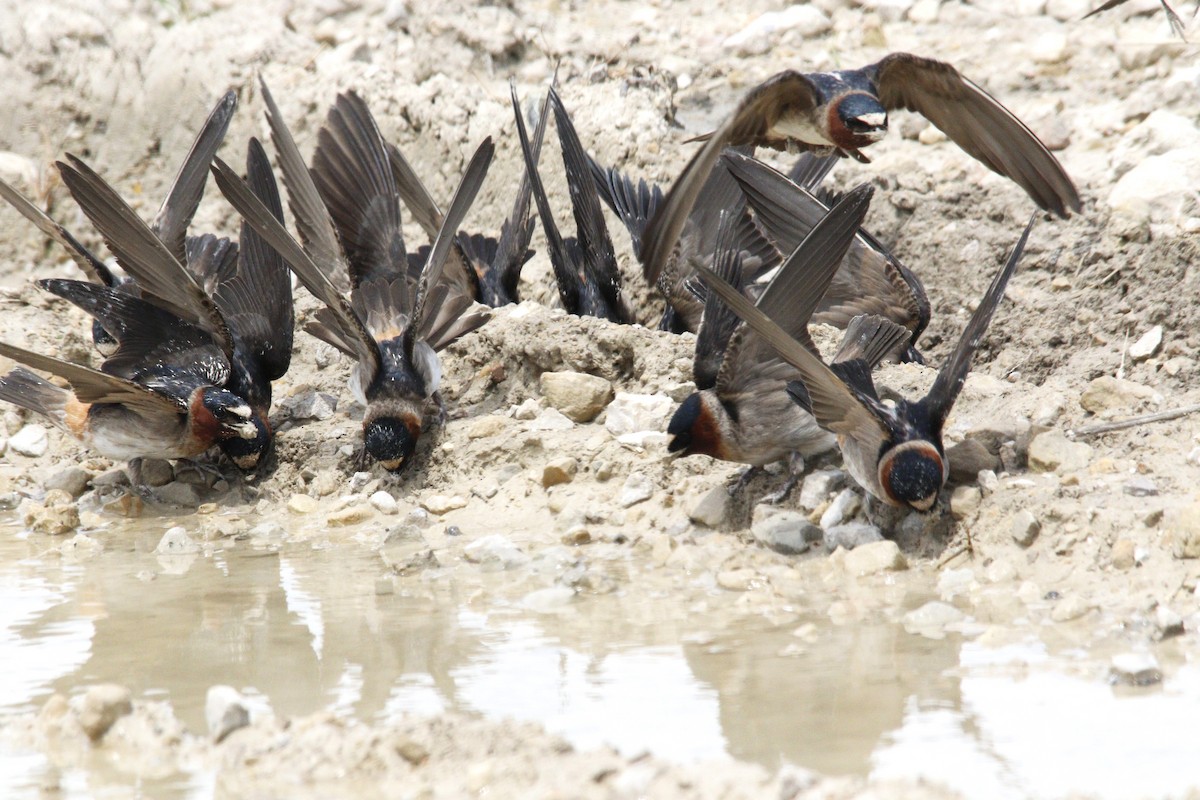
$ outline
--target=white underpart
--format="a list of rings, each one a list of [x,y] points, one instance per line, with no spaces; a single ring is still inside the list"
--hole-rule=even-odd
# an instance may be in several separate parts
[[[810,144],[828,147],[834,146],[821,130],[814,125],[808,115],[800,114],[782,118],[775,124],[774,129],[778,134]]]
[[[875,128],[885,127],[887,123],[887,115],[883,112],[875,112],[864,114],[857,117],[857,120],[867,126]]]

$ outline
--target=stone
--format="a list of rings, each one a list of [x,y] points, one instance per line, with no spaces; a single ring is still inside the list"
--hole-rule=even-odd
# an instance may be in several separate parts
[[[504,417],[499,415],[488,415],[473,420],[467,428],[467,439],[474,440],[500,435],[506,430],[508,423]]]
[[[506,570],[525,564],[529,561],[529,557],[523,552],[507,537],[501,534],[492,534],[483,537],[467,545],[464,549],[464,556],[469,562]]]
[[[161,459],[143,459],[140,468],[140,477],[143,484],[152,487],[161,487],[173,481],[175,477],[173,468],[169,461]]]
[[[47,429],[40,424],[32,423],[24,426],[8,439],[8,448],[12,451],[28,457],[39,457],[45,454],[49,445]]]
[[[949,481],[955,484],[968,484],[977,482],[978,473],[984,470],[999,471],[1002,467],[999,457],[988,450],[984,443],[975,438],[968,438],[947,448],[946,455],[949,466]]]
[[[466,499],[457,495],[450,496],[442,495],[432,495],[421,500],[420,505],[430,513],[439,516],[443,515],[454,510],[466,507],[467,503]]]
[[[1185,630],[1185,625],[1183,617],[1168,606],[1160,603],[1155,608],[1155,624],[1160,640],[1183,634]]]
[[[178,481],[174,481],[155,489],[154,497],[161,503],[184,508],[196,508],[203,500],[202,489],[192,484]]]
[[[982,500],[982,492],[977,486],[959,486],[953,490],[950,501],[950,509],[954,518],[960,521],[974,516],[979,510]]]
[[[326,526],[331,527],[346,527],[363,523],[372,519],[374,515],[374,509],[369,505],[355,504],[328,514],[326,518]]]
[[[1094,605],[1083,597],[1076,594],[1072,594],[1059,600],[1051,611],[1051,619],[1056,622],[1069,622],[1080,618],[1093,610]]]
[[[725,522],[728,517],[731,498],[728,491],[724,486],[718,485],[709,490],[693,508],[688,514],[691,521],[709,528],[716,528]]]
[[[525,421],[532,420],[537,416],[541,409],[541,407],[537,400],[533,398],[528,398],[518,406],[514,407],[511,412],[514,419]]]
[[[625,435],[648,431],[656,433],[660,433],[665,430],[667,421],[673,410],[673,403],[666,394],[643,395],[618,392],[606,410],[605,429],[613,436],[619,438]]]
[[[883,541],[883,537],[879,528],[869,523],[861,521],[855,521],[824,529],[823,536],[824,546],[827,551],[831,552],[840,547],[852,551],[863,546]]]
[[[722,570],[717,573],[717,586],[730,591],[746,591],[751,587],[757,577],[756,571],[749,568],[735,568]]]
[[[918,608],[905,614],[903,618],[904,629],[911,634],[920,635],[932,639],[939,640],[944,638],[947,632],[947,628],[962,621],[965,616],[960,610],[947,603],[939,601],[931,601]]]
[[[521,606],[529,610],[539,613],[559,613],[565,610],[574,601],[575,591],[567,586],[553,586],[530,592],[521,599]]]
[[[1148,686],[1157,684],[1162,681],[1162,673],[1156,658],[1148,653],[1135,653],[1131,652],[1113,656],[1111,661],[1110,678],[1111,682],[1137,686]]]
[[[1172,552],[1175,558],[1180,559],[1200,558],[1200,502],[1176,508],[1166,514],[1165,526],[1172,536]]]
[[[561,543],[568,546],[579,546],[588,544],[593,540],[590,531],[582,525],[576,525],[568,530],[560,539]]]
[[[541,394],[549,404],[574,422],[585,423],[594,419],[613,399],[613,386],[607,379],[584,373],[564,371],[543,373],[540,378],[540,386]]]
[[[209,733],[215,743],[219,743],[235,730],[248,726],[250,722],[250,714],[243,696],[232,687],[225,685],[216,685],[209,688],[206,695],[205,715]]]
[[[300,421],[307,420],[325,421],[332,418],[337,408],[338,400],[335,395],[314,390],[305,390],[283,399],[279,404],[282,410],[288,413],[291,419]]]
[[[1134,552],[1135,546],[1132,539],[1119,539],[1112,543],[1112,565],[1118,570],[1132,570],[1136,563],[1134,559]]]
[[[24,508],[23,523],[32,532],[50,535],[62,535],[74,532],[81,524],[79,513],[77,508],[65,493],[57,491],[48,492],[44,504],[30,503]],[[65,498],[68,502],[60,502]]]
[[[114,684],[100,684],[89,688],[83,696],[82,705],[79,715],[80,726],[93,742],[99,741],[111,728],[114,723],[122,717],[132,713],[132,695],[128,688]]]
[[[1179,224],[1187,213],[1190,191],[1200,183],[1200,143],[1172,150],[1161,155],[1144,157],[1119,179],[1110,192],[1107,202],[1115,217],[1120,217],[1123,225]]]
[[[1029,44],[1029,54],[1034,62],[1044,64],[1056,64],[1066,61],[1070,57],[1071,49],[1068,45],[1068,39],[1065,33],[1056,30],[1044,33],[1034,38]]]
[[[56,490],[64,492],[73,498],[78,498],[85,492],[91,480],[91,474],[82,468],[76,467],[70,467],[51,476],[45,483],[45,489],[50,490]]]
[[[174,526],[166,531],[153,552],[159,555],[188,555],[198,553],[203,549],[187,532],[182,526]]]
[[[945,569],[938,576],[937,587],[939,595],[942,599],[947,601],[955,597],[968,595],[975,582],[975,572],[969,568],[961,569]]]
[[[1070,441],[1061,431],[1051,430],[1039,434],[1030,442],[1028,456],[1030,469],[1036,472],[1045,472],[1066,473],[1084,469],[1092,458],[1092,448],[1085,443]]]
[[[649,499],[653,496],[654,489],[653,484],[649,477],[639,471],[628,476],[618,496],[617,501],[622,508],[627,508]]]
[[[296,514],[309,514],[315,512],[318,507],[318,500],[308,495],[307,494],[292,494],[287,503],[287,507],[290,512]]]
[[[853,488],[845,488],[838,494],[821,515],[820,520],[820,526],[825,529],[835,527],[848,521],[856,515],[861,507],[861,497]]]
[[[542,484],[545,489],[553,486],[571,482],[577,473],[579,464],[575,458],[569,457],[563,457],[552,460],[543,466]]]
[[[832,470],[828,469],[815,471],[809,474],[804,478],[798,500],[800,507],[808,511],[812,511],[818,508],[829,496],[843,487],[847,479],[846,473],[840,470]]]
[[[1035,541],[1041,529],[1041,524],[1037,517],[1029,510],[1024,509],[1015,513],[1011,519],[1011,534],[1014,541],[1023,547],[1028,547]]]
[[[1119,178],[1147,157],[1160,156],[1170,151],[1200,144],[1200,128],[1188,117],[1164,107],[1160,107],[1150,112],[1148,116],[1123,135],[1112,151],[1111,160],[1114,178]]]
[[[1142,475],[1135,475],[1126,480],[1122,487],[1125,494],[1135,497],[1146,497],[1159,495],[1159,491],[1154,481],[1149,477]]]
[[[368,501],[370,505],[382,514],[391,515],[398,513],[398,504],[396,500],[389,492],[382,490],[378,490],[369,496]]]
[[[798,512],[789,510],[779,510],[774,513],[760,516],[756,512],[756,517],[751,526],[751,532],[755,540],[772,550],[787,555],[799,554],[807,551],[814,542],[821,541],[824,535],[821,528],[811,523],[806,516]]]
[[[796,4],[780,11],[766,12],[757,17],[739,31],[725,38],[721,45],[742,56],[759,55],[767,53],[784,33],[792,31],[804,38],[812,37],[827,32],[832,26],[830,18],[817,7],[807,4]]]
[[[1080,405],[1086,410],[1094,414],[1098,414],[1114,409],[1134,409],[1146,403],[1156,403],[1161,401],[1161,396],[1151,388],[1138,383],[1110,376],[1102,376],[1091,381],[1085,389],[1080,398]]]
[[[907,569],[907,561],[895,542],[888,540],[864,544],[846,553],[844,561],[845,570],[853,576],[865,576],[887,571],[899,571]]]
[[[1128,354],[1134,362],[1144,361],[1154,355],[1162,344],[1163,336],[1163,326],[1155,325],[1128,348]]]
[[[414,766],[418,766],[426,762],[430,755],[428,749],[423,745],[411,739],[404,739],[399,741],[395,745],[395,750],[405,761]]]
[[[542,410],[529,422],[528,429],[532,431],[564,431],[572,429],[576,424],[564,414],[553,408],[547,408]]]
[[[104,546],[94,539],[81,533],[77,533],[66,540],[56,549],[60,554],[76,561],[86,560],[102,552]]]

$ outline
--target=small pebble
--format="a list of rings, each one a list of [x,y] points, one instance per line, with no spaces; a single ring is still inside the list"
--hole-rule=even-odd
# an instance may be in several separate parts
[[[317,510],[318,506],[318,501],[314,498],[308,495],[302,494],[294,494],[288,500],[287,507],[290,512],[297,514],[308,514]]]
[[[24,426],[8,439],[8,448],[18,454],[30,457],[39,457],[45,454],[49,445],[47,430],[40,424],[31,423]]]
[[[250,715],[244,697],[232,687],[225,685],[214,685],[208,689],[206,697],[205,714],[208,730],[215,743],[219,743],[235,730],[250,725]]]
[[[907,562],[896,543],[889,539],[862,545],[846,553],[844,563],[847,573],[856,576],[864,576],[886,571],[899,571],[907,569]]]
[[[374,513],[372,508],[362,505],[355,505],[330,513],[326,518],[326,524],[330,527],[346,527],[363,523],[373,518]]]
[[[842,524],[851,519],[857,514],[861,506],[861,498],[857,492],[850,488],[845,488],[837,495],[824,512],[820,519],[820,527],[827,530]]]
[[[711,528],[717,528],[727,519],[729,511],[730,497],[729,493],[724,486],[718,485],[709,490],[693,508],[689,513],[689,519],[698,524]]]
[[[571,457],[564,457],[553,460],[544,465],[541,482],[544,489],[572,481],[578,470],[578,461]]]
[[[1145,653],[1126,653],[1112,657],[1110,679],[1115,683],[1121,683],[1136,686],[1150,686],[1161,682],[1162,678],[1161,670],[1157,661],[1152,654]]]
[[[1111,559],[1113,567],[1120,570],[1128,570],[1132,568],[1136,565],[1135,558],[1135,545],[1132,540],[1125,538],[1120,538],[1114,543],[1111,553]]]
[[[1024,509],[1015,513],[1012,518],[1011,529],[1011,534],[1014,541],[1024,547],[1028,547],[1036,540],[1041,528],[1040,522],[1031,511]]]
[[[194,541],[182,526],[175,526],[166,531],[153,552],[160,555],[186,555],[200,552],[202,548],[198,543]]]
[[[84,695],[79,718],[80,726],[93,742],[98,741],[108,732],[118,719],[132,713],[132,695],[128,688],[114,684],[100,684],[89,688]]]
[[[432,514],[440,516],[454,510],[466,507],[467,503],[466,499],[457,495],[450,496],[442,495],[433,495],[423,499],[420,504],[426,510]]]
[[[636,471],[628,476],[618,496],[617,502],[621,507],[626,508],[649,499],[653,496],[653,484],[648,476]]]
[[[1185,624],[1182,616],[1169,607],[1160,603],[1155,610],[1155,623],[1160,640],[1180,635],[1185,632]]]
[[[381,513],[389,515],[396,514],[398,510],[398,504],[394,497],[387,491],[379,490],[370,495],[367,502]]]

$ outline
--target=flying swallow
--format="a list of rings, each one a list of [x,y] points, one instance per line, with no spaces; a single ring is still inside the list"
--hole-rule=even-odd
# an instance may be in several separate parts
[[[743,279],[750,282],[777,266],[781,259],[778,251],[763,235],[747,213],[742,193],[722,164],[717,163],[688,218],[680,237],[678,249],[657,281],[658,287],[666,299],[666,308],[658,328],[678,333],[698,330],[704,305],[696,290],[694,261],[711,265],[715,250],[715,238],[721,216],[728,215],[736,221],[733,245],[739,250]],[[639,254],[645,229],[664,197],[661,187],[639,178],[637,183],[614,167],[605,168],[589,155],[588,161],[599,196],[619,217],[629,233],[634,252]]]
[[[523,121],[515,84],[510,84],[512,102],[527,173],[547,241],[548,251],[563,307],[570,313],[581,316],[595,316],[624,324],[634,323],[634,318],[623,296],[621,278],[611,240],[608,233],[587,158],[568,114],[552,85],[549,90],[549,100],[554,114],[578,237],[563,238],[554,220]]]
[[[407,258],[400,226],[399,198],[385,144],[366,105],[353,92],[339,96],[320,133],[311,171],[307,168],[269,92],[263,86],[269,121],[296,223],[304,243],[302,247],[225,163],[217,158],[212,168],[219,188],[242,217],[282,256],[301,282],[324,306],[305,329],[356,360],[350,388],[366,409],[363,422],[364,451],[390,471],[399,471],[410,461],[424,423],[426,405],[435,398],[442,372],[436,351],[487,321],[488,314],[440,278],[458,229],[485,178],[494,150],[490,137],[477,149],[456,191],[415,286],[410,286]],[[349,300],[337,284],[350,286]]]
[[[887,134],[889,110],[906,109],[922,114],[972,157],[1021,186],[1039,207],[1065,218],[1083,207],[1076,188],[1058,160],[1019,119],[950,64],[905,53],[895,53],[861,69],[806,74],[791,70],[779,73],[750,90],[723,124],[711,134],[677,179],[648,228],[642,250],[642,263],[654,280],[667,263],[687,217],[722,149],[732,144],[843,155],[866,161],[861,151]]]
[[[701,454],[758,467],[786,458],[810,456],[832,448],[835,439],[819,427],[814,417],[791,399],[787,384],[800,378],[800,372],[782,360],[750,327],[740,323],[715,293],[709,291],[696,347],[694,375],[698,390],[682,402],[668,425],[669,451],[683,455]],[[755,303],[745,302],[785,326],[789,335],[816,352],[806,326],[867,210],[873,190],[865,185],[848,194],[789,255]],[[873,366],[908,334],[906,330],[883,319],[862,317],[856,319],[837,357],[862,359]],[[743,297],[739,266],[740,254],[734,243],[734,218],[726,215],[721,222],[712,269]],[[774,499],[785,497],[799,475],[794,469],[792,479]]]
[[[130,461],[131,484],[143,491],[139,461],[144,458],[176,459],[197,456],[216,443],[236,438],[251,440],[258,434],[248,403],[222,386],[229,378],[229,362],[208,333],[135,296],[85,281],[54,280],[38,282],[41,287],[86,309],[105,324],[105,329],[119,331],[118,348],[99,371],[0,342],[0,353],[36,370],[52,373],[68,381],[70,389],[60,387],[19,366],[0,379],[0,398],[42,415],[99,454],[120,461]]]
[[[950,471],[942,439],[943,426],[967,377],[974,352],[982,338],[1014,272],[1037,216],[1033,215],[1002,270],[998,272],[926,396],[916,402],[902,399],[893,406],[880,401],[866,364],[856,361],[828,366],[801,341],[747,301],[741,293],[710,271],[701,271],[709,286],[783,358],[800,372],[801,380],[788,387],[796,402],[811,413],[823,428],[836,434],[848,471],[869,494],[890,505],[927,511],[933,507]]]
[[[851,319],[863,314],[880,316],[908,329],[911,333],[901,360],[924,362],[915,345],[929,322],[931,310],[924,288],[917,276],[865,230],[860,229],[851,242],[844,259],[813,315],[813,321],[845,329]],[[737,182],[754,212],[754,220],[783,253],[791,252],[841,197],[817,187],[833,160],[804,155],[792,171],[806,183],[798,184],[762,162],[727,150],[720,162]],[[813,189],[823,193],[825,202],[812,194]]]

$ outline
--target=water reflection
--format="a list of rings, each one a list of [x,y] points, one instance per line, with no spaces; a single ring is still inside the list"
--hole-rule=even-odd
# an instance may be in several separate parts
[[[929,778],[981,798],[1081,793],[1103,797],[1180,793],[1200,783],[1200,763],[1191,758],[1190,726],[1200,715],[1200,668],[1184,665],[1157,691],[1118,692],[1106,684],[1102,670],[1089,672],[1035,640],[995,648],[953,637],[932,642],[878,617],[839,625],[797,606],[784,621],[729,612],[731,595],[715,592],[699,613],[694,593],[632,591],[577,597],[557,613],[533,613],[523,598],[553,580],[537,568],[492,574],[470,567],[428,570],[379,584],[389,573],[378,555],[361,548],[299,545],[260,549],[241,543],[190,557],[159,557],[152,551],[167,523],[161,520],[142,530],[101,533],[106,549],[82,563],[43,553],[56,542],[0,531],[0,715],[35,708],[52,692],[73,693],[102,680],[129,685],[137,695],[168,699],[191,730],[204,731],[203,702],[210,685],[227,682],[285,717],[327,710],[372,722],[450,710],[539,722],[583,748],[609,743],[628,753],[647,751],[679,761],[734,757],[774,767],[791,762],[824,772]],[[38,783],[51,770],[44,756],[0,751],[0,796],[39,796]],[[204,796],[212,776],[185,775],[161,779],[153,793],[173,797]],[[70,769],[55,777],[61,797],[86,796],[106,778]]]

